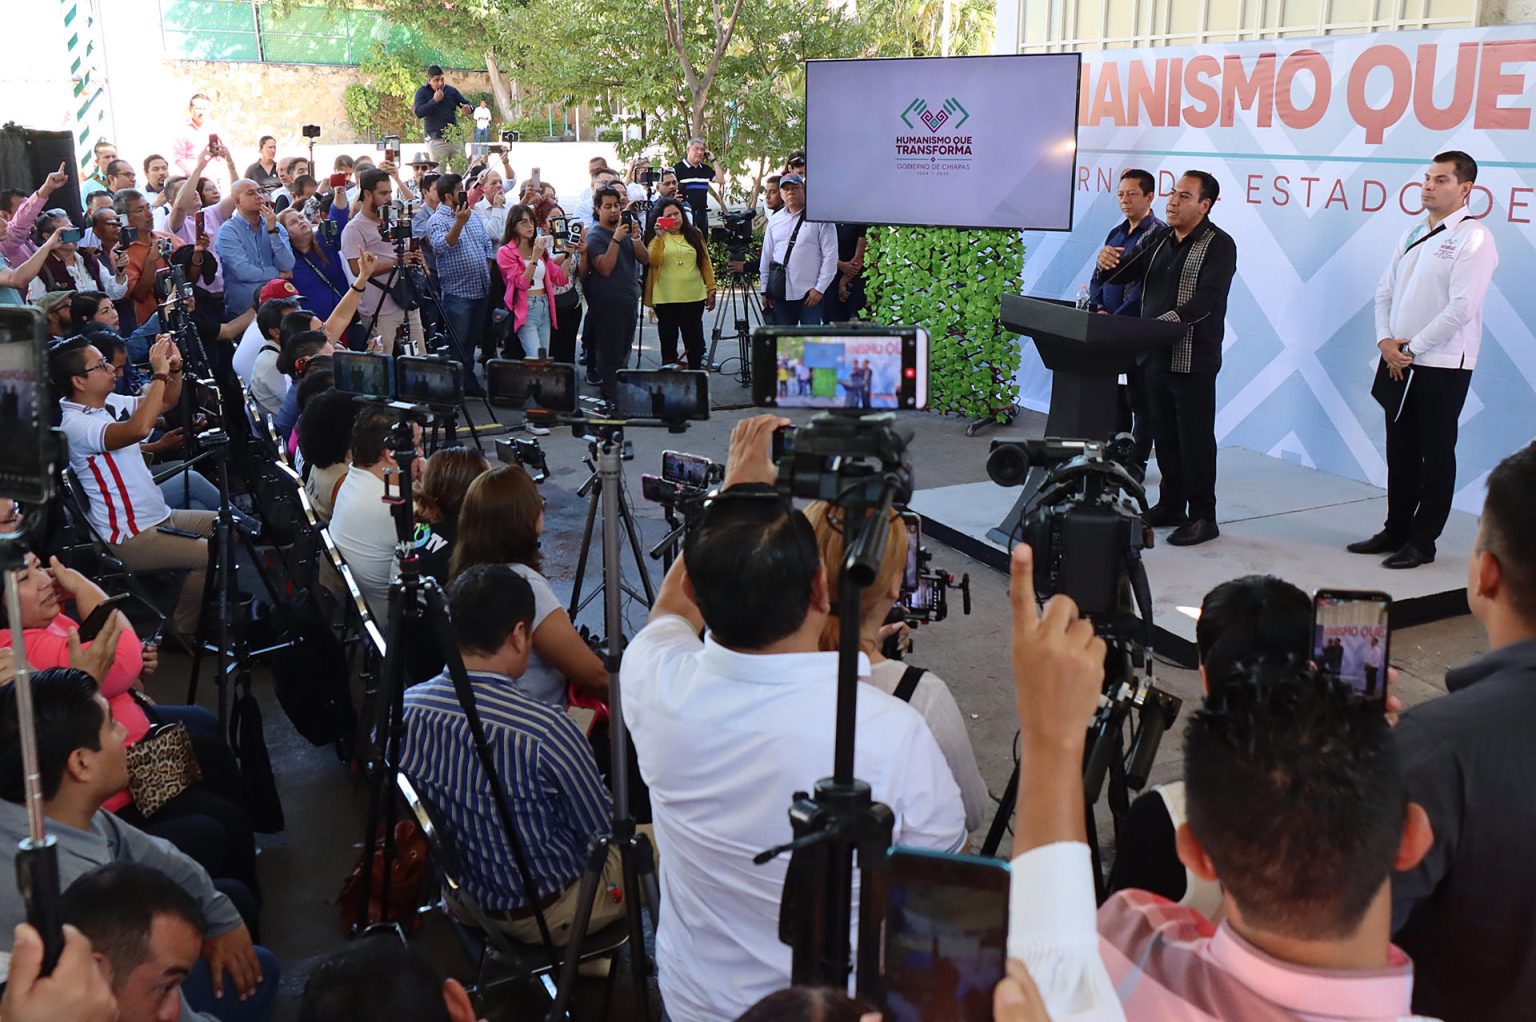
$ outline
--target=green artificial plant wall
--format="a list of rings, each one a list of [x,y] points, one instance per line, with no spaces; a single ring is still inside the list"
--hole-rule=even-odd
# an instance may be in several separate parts
[[[963,230],[921,227],[882,227],[869,229],[865,263],[866,317],[879,323],[920,325],[930,333],[929,407],[935,411],[998,419],[1016,402],[1020,350],[1018,337],[1004,329],[999,321],[1000,295],[1020,292],[1025,249],[1020,232],[1008,230]]]

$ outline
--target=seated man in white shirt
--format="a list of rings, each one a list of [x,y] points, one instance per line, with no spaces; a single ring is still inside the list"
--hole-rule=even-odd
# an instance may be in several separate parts
[[[249,391],[252,384],[252,372],[258,355],[266,344],[280,345],[280,327],[284,315],[299,308],[301,303],[300,297],[290,281],[279,278],[270,282],[260,293],[257,316],[244,332],[232,358],[233,369]]]
[[[391,505],[383,503],[387,480],[389,492],[398,496],[398,467],[391,445],[390,431],[397,419],[394,413],[382,408],[368,407],[359,412],[353,427],[352,463],[337,492],[329,528],[334,541],[363,594],[373,615],[383,624],[387,616],[389,585],[397,573],[397,532]],[[413,426],[416,442],[420,442],[420,428]],[[422,458],[413,463],[418,468],[424,463]]]
[[[1098,708],[1106,647],[1068,597],[1054,596],[1042,612],[1035,605],[1032,556],[1027,546],[1013,550],[1010,589],[1014,616],[1012,656],[1021,733],[1021,770],[1011,879],[1009,953],[1032,974],[1052,1019],[1080,1022],[1211,1022],[1216,1019],[1372,1020],[1411,1017],[1412,964],[1390,941],[1392,872],[1413,868],[1433,840],[1424,810],[1409,802],[1382,707],[1301,665],[1242,669],[1214,689],[1187,725],[1184,743],[1188,818],[1177,834],[1178,856],[1198,878],[1222,884],[1222,923],[1145,891],[1120,891],[1094,913],[1094,887],[1085,833],[1082,769],[1086,725]]]
[[[140,397],[113,397],[116,409],[107,407],[118,377],[108,357],[80,337],[57,344],[49,353],[49,375],[62,411],[61,428],[68,442],[70,467],[82,489],[91,524],[128,569],[140,572],[176,567],[186,571],[171,622],[182,641],[189,641],[197,630],[208,559],[208,542],[216,515],[209,511],[171,510],[137,446],[149,437],[159,416],[177,407],[183,381],[180,356],[169,335],[161,335],[150,349],[151,382]],[[127,420],[117,421],[119,410],[129,411]]]
[[[754,866],[753,855],[792,837],[787,813],[792,795],[833,772],[838,653],[819,652],[819,635],[829,613],[828,586],[812,526],[771,489],[776,473],[770,456],[772,432],[786,420],[762,415],[737,424],[732,439],[725,494],[714,501],[661,586],[648,625],[635,636],[622,659],[623,709],[652,802],[657,847],[665,851],[657,957],[661,992],[673,1022],[729,1019],[790,979],[791,949],[779,940],[778,921],[788,857]],[[951,771],[923,719],[911,706],[870,686],[858,687],[855,772],[894,813],[894,842],[952,852],[965,843],[963,803]]]

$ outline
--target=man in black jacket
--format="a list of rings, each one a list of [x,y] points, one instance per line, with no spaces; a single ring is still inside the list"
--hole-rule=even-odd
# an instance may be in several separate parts
[[[1488,476],[1486,502],[1468,570],[1468,604],[1487,634],[1491,652],[1446,673],[1448,694],[1405,713],[1394,735],[1410,798],[1427,811],[1434,836],[1432,848],[1416,868],[1393,875],[1392,904],[1395,941],[1415,963],[1414,1011],[1451,1022],[1508,1022],[1530,1018],[1536,994],[1536,877],[1530,866],[1531,835],[1536,833],[1536,749],[1530,741],[1531,720],[1536,719],[1536,550],[1527,533],[1536,516],[1536,447],[1535,443],[1503,460]]]
[[[444,173],[457,166],[463,155],[462,148],[443,138],[443,128],[456,124],[458,111],[471,112],[471,107],[460,91],[445,83],[443,69],[436,64],[426,68],[427,82],[418,88],[413,99],[413,114],[422,119],[424,132],[433,155],[440,161]]]
[[[1235,241],[1207,218],[1220,192],[1217,180],[1205,171],[1191,170],[1179,179],[1165,206],[1167,229],[1148,234],[1131,254],[1123,258],[1117,248],[1105,246],[1097,259],[1105,284],[1142,279],[1142,316],[1188,325],[1184,335],[1173,345],[1150,354],[1145,367],[1161,482],[1158,502],[1146,518],[1153,526],[1178,526],[1167,540],[1173,546],[1187,546],[1207,542],[1220,534],[1216,521],[1215,381],[1221,362],[1225,312],[1237,256]]]

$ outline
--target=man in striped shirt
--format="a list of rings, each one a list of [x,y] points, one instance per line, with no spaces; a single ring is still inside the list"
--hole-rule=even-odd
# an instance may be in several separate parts
[[[1184,749],[1188,820],[1177,832],[1178,857],[1200,878],[1223,885],[1222,923],[1145,891],[1120,891],[1094,913],[1094,888],[1085,833],[1082,769],[1085,727],[1099,703],[1106,646],[1068,598],[1056,595],[1041,612],[1035,606],[1031,551],[1022,544],[1013,552],[1011,586],[1014,622],[1012,655],[1021,732],[1021,775],[1011,876],[1009,954],[1027,968],[1055,1022],[1378,1021],[1411,1017],[1412,964],[1390,941],[1391,873],[1414,867],[1432,840],[1424,810],[1408,801],[1392,738],[1378,702],[1357,698],[1346,687],[1300,667],[1258,666],[1216,687],[1187,726]]]
[[[61,427],[68,443],[70,467],[82,492],[90,523],[129,570],[185,569],[185,574],[171,624],[184,642],[190,641],[198,626],[208,559],[207,538],[217,515],[210,511],[173,510],[167,504],[138,446],[152,431],[159,416],[176,408],[183,384],[180,355],[169,335],[161,335],[150,349],[151,382],[140,397],[116,400],[131,413],[121,422],[107,403],[118,377],[110,360],[82,337],[62,342],[49,351],[50,381],[60,397]]]
[[[449,588],[448,601],[453,627],[478,710],[546,921],[556,944],[565,944],[574,920],[580,876],[591,836],[607,830],[611,804],[586,737],[563,710],[521,693],[517,680],[527,667],[535,605],[530,585],[508,565],[481,565],[465,571]],[[532,943],[540,938],[530,899],[509,845],[462,706],[446,673],[408,690],[403,700],[407,733],[402,748],[401,767],[443,815],[464,863],[464,889],[511,938]],[[595,931],[622,917],[622,867],[615,848],[611,851],[588,930]]]

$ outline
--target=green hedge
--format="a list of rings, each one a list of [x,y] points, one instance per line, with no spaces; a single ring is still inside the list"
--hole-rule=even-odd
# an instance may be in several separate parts
[[[930,336],[929,407],[942,413],[959,413],[978,418],[1001,417],[1016,402],[1020,349],[1018,337],[1002,327],[999,317],[1001,294],[1021,291],[1025,248],[1020,232],[1004,230],[959,230],[939,228],[885,227],[869,229],[865,268],[868,319],[886,324],[912,324],[926,327]]]

